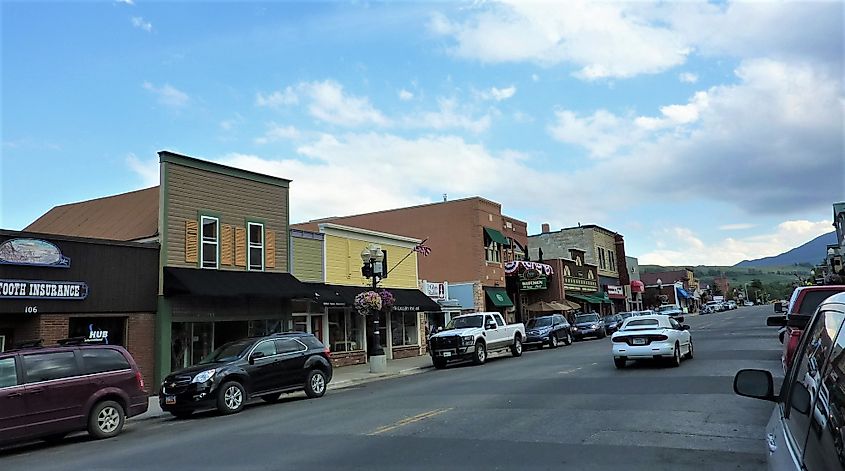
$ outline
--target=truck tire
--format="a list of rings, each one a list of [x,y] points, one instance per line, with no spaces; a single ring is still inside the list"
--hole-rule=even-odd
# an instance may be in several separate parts
[[[444,369],[447,365],[447,360],[442,358],[436,358],[436,357],[432,359],[433,364],[436,369]]]
[[[518,357],[522,355],[523,349],[522,338],[518,335],[514,337],[513,345],[512,343],[511,348],[511,352],[513,357]]]
[[[487,358],[487,352],[486,345],[482,342],[477,342],[475,346],[473,358],[473,364],[480,365],[485,363]]]

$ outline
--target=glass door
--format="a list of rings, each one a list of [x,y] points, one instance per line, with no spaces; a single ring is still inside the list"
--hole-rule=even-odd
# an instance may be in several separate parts
[[[323,315],[310,315],[311,323],[310,325],[311,329],[311,333],[321,342],[325,344],[327,340],[324,338]]]
[[[192,323],[191,354],[190,364],[192,365],[197,363],[207,356],[213,351],[214,347],[213,339],[214,339],[214,322],[203,322],[201,323]]]

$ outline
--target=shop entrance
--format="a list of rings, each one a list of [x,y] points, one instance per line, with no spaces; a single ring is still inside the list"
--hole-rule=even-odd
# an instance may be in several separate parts
[[[292,313],[293,325],[291,330],[295,331],[311,333],[324,345],[330,345],[326,327],[328,323],[327,314],[323,313]]]
[[[246,321],[187,322],[176,322],[172,323],[171,338],[172,344],[171,359],[171,366],[173,370],[190,366],[197,363],[216,349],[226,343],[250,337],[263,336],[282,331],[282,320],[270,319],[259,319]]]

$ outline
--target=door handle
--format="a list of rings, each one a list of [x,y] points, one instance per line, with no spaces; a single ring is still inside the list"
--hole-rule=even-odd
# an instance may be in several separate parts
[[[6,396],[9,398],[21,397],[24,394],[20,393],[11,393]]]
[[[33,394],[38,394],[44,391],[44,389],[42,388],[38,388],[34,389],[30,389],[27,391]]]

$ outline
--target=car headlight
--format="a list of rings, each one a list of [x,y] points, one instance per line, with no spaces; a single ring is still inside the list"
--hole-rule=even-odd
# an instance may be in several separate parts
[[[579,327],[575,326],[571,328],[576,331],[579,330]]]
[[[463,336],[462,339],[462,344],[465,345],[472,345],[474,342],[474,336],[468,335],[470,336]]]
[[[593,330],[594,329],[598,328],[598,324],[593,324],[590,326]]]
[[[191,381],[193,383],[204,383],[208,381],[213,377],[216,372],[215,368],[210,370],[207,370],[197,374]]]

